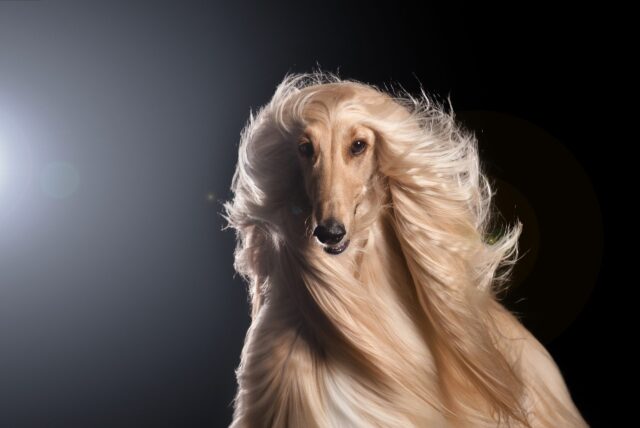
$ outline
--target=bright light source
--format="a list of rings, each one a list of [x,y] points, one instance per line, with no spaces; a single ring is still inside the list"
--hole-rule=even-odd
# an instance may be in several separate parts
[[[3,109],[0,104],[0,221],[6,221],[8,213],[13,213],[20,208],[26,209],[24,194],[28,192],[31,180],[33,162],[30,135],[24,132],[25,128],[16,117]],[[25,218],[21,214],[14,218]]]

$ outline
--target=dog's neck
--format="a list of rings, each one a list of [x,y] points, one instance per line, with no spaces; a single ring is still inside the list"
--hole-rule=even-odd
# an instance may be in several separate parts
[[[296,362],[314,365],[315,381],[322,385],[346,378],[358,379],[352,392],[334,397],[340,402],[358,398],[357,388],[368,390],[380,390],[387,388],[387,394],[400,394],[399,390],[409,389],[423,404],[436,402],[435,389],[423,391],[425,385],[436,384],[434,361],[425,337],[412,281],[399,243],[387,214],[379,216],[360,236],[352,236],[353,246],[339,256],[328,255],[314,242],[302,253],[290,252],[284,247],[280,258],[274,260],[271,282],[271,295],[263,309],[262,319],[268,326],[274,345],[284,354],[296,349]],[[325,257],[312,261],[314,275],[304,281],[297,270],[305,268],[298,265],[309,262],[308,257]],[[346,390],[328,390],[327,395],[343,394]],[[339,275],[352,275],[347,281]]]

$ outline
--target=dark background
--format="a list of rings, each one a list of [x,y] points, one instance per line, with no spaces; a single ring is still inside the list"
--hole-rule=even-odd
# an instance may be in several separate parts
[[[517,284],[506,300],[555,357],[575,401],[592,426],[613,426],[624,417],[618,373],[626,350],[617,341],[619,286],[611,250],[614,246],[612,188],[618,179],[607,111],[609,91],[621,84],[610,73],[617,63],[609,43],[608,11],[535,2],[501,5],[469,5],[434,2],[297,2],[285,3],[177,1],[75,2],[45,1],[0,1],[0,427],[222,427],[230,424],[237,366],[250,315],[244,283],[233,272],[234,232],[222,232],[221,201],[228,199],[240,131],[251,109],[266,103],[286,72],[311,71],[316,65],[347,77],[382,86],[396,82],[415,94],[421,86],[440,100],[448,97],[463,122],[478,133],[483,160],[497,181],[505,220],[511,223],[517,214],[524,222],[523,248],[530,250],[516,274]]]

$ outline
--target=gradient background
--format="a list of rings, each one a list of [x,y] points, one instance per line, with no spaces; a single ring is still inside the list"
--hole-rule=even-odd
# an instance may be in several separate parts
[[[601,31],[592,24],[605,13],[601,10],[569,9],[534,2],[505,6],[391,2],[230,2],[178,1],[128,2],[0,1],[0,427],[224,427],[230,423],[236,383],[234,373],[250,318],[244,282],[233,272],[234,232],[222,231],[221,202],[231,197],[229,188],[237,156],[238,135],[250,112],[266,102],[286,72],[309,71],[317,65],[346,77],[384,86],[396,82],[415,94],[420,85],[443,100],[448,96],[463,123],[477,132],[484,162],[499,188],[497,201],[507,223],[520,217],[525,227],[521,245],[528,252],[515,272],[513,291],[505,299],[554,356],[581,411],[593,426],[613,426],[621,412],[612,366],[620,365],[615,350],[616,301],[611,254],[611,195],[605,190],[617,180],[610,174],[613,161],[600,111],[608,82],[602,73],[614,62]]]

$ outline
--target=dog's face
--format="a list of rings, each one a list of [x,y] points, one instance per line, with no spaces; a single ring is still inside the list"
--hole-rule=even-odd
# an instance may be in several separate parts
[[[365,196],[369,181],[375,169],[374,147],[376,143],[375,134],[371,129],[359,124],[347,115],[333,110],[333,103],[312,103],[307,112],[310,118],[298,139],[296,148],[301,167],[306,192],[312,207],[313,235],[327,253],[337,255],[345,251],[349,245],[352,228],[359,204]],[[320,110],[324,111],[320,118],[312,119]]]

